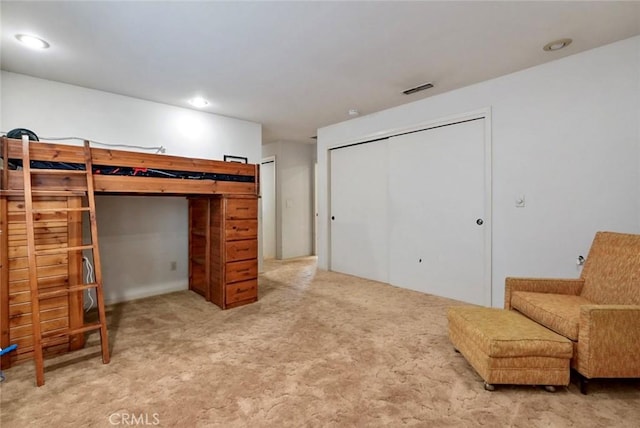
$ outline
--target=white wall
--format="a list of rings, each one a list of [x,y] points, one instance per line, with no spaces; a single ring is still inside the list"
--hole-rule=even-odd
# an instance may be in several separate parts
[[[222,159],[225,153],[247,157],[252,164],[261,160],[261,124],[254,123],[122,96],[2,71],[1,77],[2,85],[0,122],[4,131],[20,127],[30,129],[41,137],[75,136],[112,144],[123,144],[147,146],[165,146],[167,154],[208,159]],[[108,303],[177,290],[186,289],[188,285],[187,247],[188,241],[188,214],[186,198],[163,197],[98,196],[96,203],[104,282],[105,299]],[[177,262],[177,271],[170,270],[172,260]]]
[[[112,302],[159,294],[188,288],[188,224],[186,215],[187,207],[186,199],[178,197],[167,197],[98,196],[96,200],[100,246],[104,280],[105,300]],[[176,262],[177,270],[171,271],[171,262]]]
[[[277,142],[263,146],[263,157],[276,156],[276,213],[277,233],[276,258],[281,259],[311,255],[313,251],[313,213],[314,181],[315,144],[307,144],[288,142]]]
[[[640,36],[478,84],[324,128],[318,129],[319,199],[319,268],[328,268],[328,175],[327,149],[347,143],[366,140],[394,129],[401,129],[488,107],[492,110],[493,171],[493,238],[492,305],[502,307],[505,276],[577,277],[580,273],[574,261],[579,254],[586,255],[595,231],[606,230],[640,233],[640,130],[638,123],[640,108]],[[526,208],[515,208],[515,197],[525,194]]]

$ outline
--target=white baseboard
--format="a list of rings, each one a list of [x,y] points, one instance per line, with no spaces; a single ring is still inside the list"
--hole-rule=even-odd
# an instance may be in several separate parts
[[[104,286],[105,301],[105,305],[113,304],[132,300],[154,296],[179,291],[188,290],[188,283],[181,281],[175,281],[154,285],[146,285],[142,287],[135,288],[124,290],[118,290],[115,292],[110,293],[107,285]]]

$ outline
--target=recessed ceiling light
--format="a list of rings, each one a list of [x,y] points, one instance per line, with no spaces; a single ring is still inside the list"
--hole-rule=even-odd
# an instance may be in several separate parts
[[[189,99],[189,104],[197,108],[203,108],[209,105],[209,101],[201,97],[195,97],[190,100]]]
[[[24,34],[16,34],[15,37],[17,40],[26,46],[33,49],[46,49],[50,47],[50,44],[44,40],[35,36],[28,35]]]
[[[567,46],[572,43],[572,39],[568,38],[566,38],[562,39],[556,40],[546,44],[543,48],[544,51],[556,51],[561,49]]]

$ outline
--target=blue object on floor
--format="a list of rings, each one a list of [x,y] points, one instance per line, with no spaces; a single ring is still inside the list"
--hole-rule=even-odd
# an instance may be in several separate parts
[[[16,344],[13,344],[4,349],[0,349],[0,356],[1,356],[18,348]],[[5,379],[4,373],[0,370],[0,382],[3,382]]]

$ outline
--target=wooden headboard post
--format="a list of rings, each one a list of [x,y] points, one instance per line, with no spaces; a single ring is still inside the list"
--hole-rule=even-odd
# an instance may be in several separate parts
[[[0,139],[0,151],[2,159],[2,174],[0,180],[0,189],[5,190],[8,188],[8,142],[5,136]]]
[[[0,348],[5,348],[10,345],[9,324],[9,276],[8,253],[8,216],[7,211],[8,205],[6,196],[0,196],[0,289]],[[3,367],[10,367],[10,354],[6,354],[1,357],[0,365]]]
[[[0,348],[5,348],[10,345],[9,326],[9,288],[8,284],[9,280],[8,251],[8,202],[6,196],[0,195],[0,298]],[[5,136],[0,139],[0,153],[2,157],[2,169],[0,179],[0,191],[8,189],[8,143]],[[8,353],[1,357],[0,365],[7,368],[10,364],[10,357]]]

